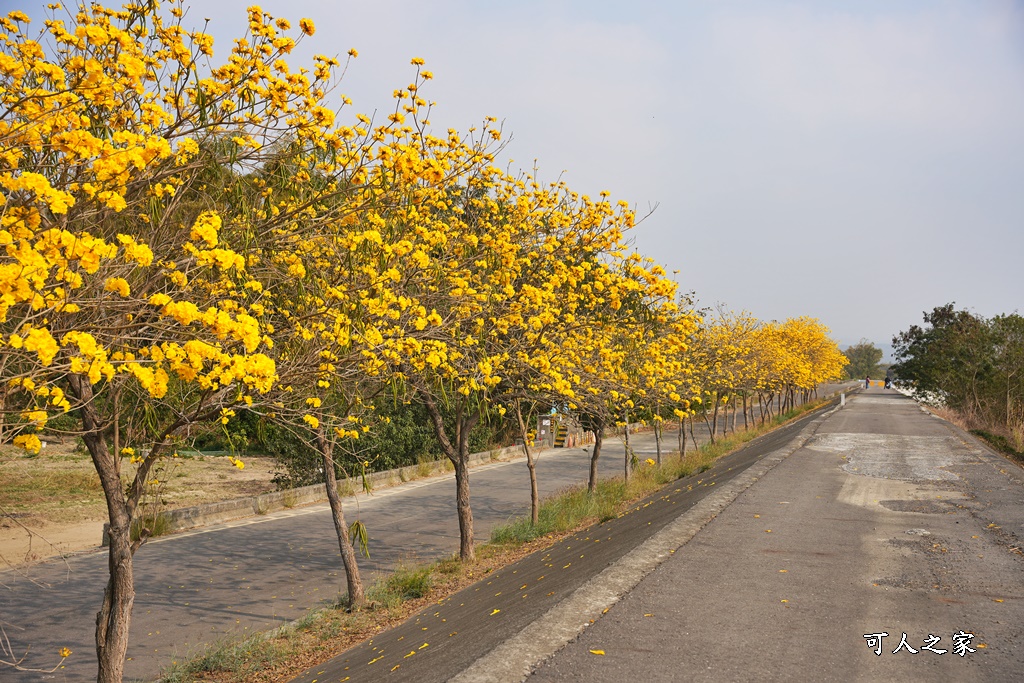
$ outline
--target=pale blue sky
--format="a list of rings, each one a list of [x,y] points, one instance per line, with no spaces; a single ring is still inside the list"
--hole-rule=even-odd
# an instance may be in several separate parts
[[[295,65],[315,52],[342,55],[352,46],[360,50],[339,90],[354,99],[354,111],[389,110],[392,90],[410,82],[410,57],[423,57],[435,75],[424,95],[439,103],[431,117],[436,128],[466,128],[489,114],[503,119],[514,169],[539,163],[543,180],[562,175],[574,189],[592,194],[604,188],[642,209],[658,203],[658,210],[636,230],[637,247],[679,273],[681,288],[696,291],[702,302],[746,309],[764,320],[808,314],[822,319],[844,345],[865,337],[880,344],[919,319],[922,311],[952,300],[987,316],[1024,307],[1024,3],[1007,1],[851,2],[481,2],[274,0],[261,3],[266,11],[293,21],[310,16],[319,28],[292,60]],[[207,16],[222,51],[243,29],[247,1],[219,0],[192,5],[188,15],[197,28]],[[40,2],[0,2],[39,17]]]

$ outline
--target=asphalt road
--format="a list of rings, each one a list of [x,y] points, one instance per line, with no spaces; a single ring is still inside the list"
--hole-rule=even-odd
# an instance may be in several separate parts
[[[125,678],[150,680],[175,659],[197,652],[208,643],[275,627],[302,616],[306,611],[335,599],[345,588],[335,532],[327,504],[320,504],[150,540],[135,556],[136,597]],[[95,681],[94,621],[106,580],[107,553],[100,551],[75,555],[65,564],[55,560],[34,565],[22,572],[0,571],[0,621],[15,653],[27,652],[25,667],[50,668],[60,647],[69,647],[74,653],[57,674],[45,675],[0,668],[0,681]],[[370,534],[371,559],[359,558],[362,574],[368,580],[402,562],[446,556],[458,550],[458,527],[454,501],[454,475],[415,481],[345,501],[346,520],[363,519]],[[472,468],[470,478],[476,539],[486,540],[492,526],[529,510],[529,481],[524,459]],[[542,495],[585,482],[589,471],[589,450],[577,448],[547,450],[538,457],[538,477]],[[624,448],[619,438],[606,438],[599,466],[601,477],[617,476],[623,470]],[[655,457],[653,433],[632,434],[632,445],[639,458]],[[666,453],[675,442],[675,432],[666,434]]]
[[[171,661],[226,637],[276,627],[335,597],[345,589],[336,536],[326,503],[161,538],[149,542],[136,553],[136,598],[125,678],[151,679]],[[13,572],[0,574],[0,614],[14,649],[32,647],[26,666],[53,664],[53,653],[65,645],[75,652],[59,679],[0,669],[0,681],[95,680],[94,621],[105,583],[107,556],[103,551],[72,557],[67,564],[48,562],[30,567],[27,575],[40,586]],[[454,502],[454,476],[450,475],[410,483],[345,502],[347,520],[362,519],[369,530],[371,559],[359,558],[364,577],[393,568],[400,561],[439,557],[457,551],[459,535]],[[529,479],[524,461],[485,465],[471,470],[471,497],[477,538],[486,540],[490,527],[529,508]],[[545,493],[587,480],[588,454],[580,448],[544,452],[539,458],[538,479]],[[621,469],[622,447],[611,441],[607,458],[600,459],[602,476],[613,476]],[[646,451],[648,435],[642,434],[637,446]]]
[[[320,504],[150,540],[135,556],[136,596],[126,670],[127,680],[151,680],[171,662],[202,650],[208,644],[272,628],[302,616],[308,610],[333,600],[345,589],[336,538],[327,504]],[[58,649],[68,646],[74,653],[59,673],[47,675],[0,669],[0,681],[95,681],[94,621],[106,580],[107,553],[99,551],[72,556],[66,563],[51,561],[30,566],[25,572],[0,571],[0,621],[15,653],[26,653],[25,667],[49,668]],[[402,562],[438,558],[458,550],[458,534],[453,475],[412,482],[345,501],[347,521],[361,518],[369,529],[371,559],[360,558],[361,571],[367,581]],[[477,539],[485,541],[492,526],[529,510],[529,486],[525,460],[486,465],[471,470],[471,498]],[[539,456],[538,474],[542,495],[586,481],[589,465],[588,449],[550,449]],[[599,468],[601,477],[618,476],[623,468],[624,447],[618,438],[607,438]],[[632,448],[641,459],[655,456],[654,434],[646,432],[632,435]],[[666,453],[676,444],[675,431],[666,431],[664,447]],[[698,425],[695,431],[699,441],[707,438]]]
[[[474,662],[566,600],[575,591],[635,549],[708,496],[718,491],[764,456],[782,448],[817,415],[813,414],[756,440],[743,449],[724,458],[704,473],[676,482],[641,502],[620,517],[594,526],[492,574],[483,580],[428,608],[406,622],[325,662],[311,667],[292,683],[328,682],[413,681],[420,683],[447,681],[470,667]],[[595,674],[587,680],[616,680]]]
[[[536,669],[529,681],[645,680],[650,681],[1021,681],[1024,677],[1024,472],[948,424],[921,411],[915,403],[897,393],[874,388],[853,397],[845,408],[823,421],[812,438],[752,486],[576,639]],[[959,635],[974,651],[955,652],[954,635]],[[865,635],[887,633],[879,644]]]

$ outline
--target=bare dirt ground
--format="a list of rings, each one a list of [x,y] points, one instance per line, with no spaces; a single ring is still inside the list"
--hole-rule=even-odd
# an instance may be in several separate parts
[[[36,456],[27,456],[23,450],[7,445],[0,446],[0,568],[19,565],[53,556],[99,547],[103,524],[106,520],[106,509],[99,481],[88,452],[69,443],[50,443]],[[147,494],[144,504],[148,510],[181,508],[204,503],[257,495],[276,489],[272,481],[275,470],[275,459],[266,457],[244,457],[245,468],[239,471],[226,457],[194,456],[170,459],[159,465],[152,477],[160,481]],[[134,467],[125,460],[124,467],[125,476],[134,475]]]

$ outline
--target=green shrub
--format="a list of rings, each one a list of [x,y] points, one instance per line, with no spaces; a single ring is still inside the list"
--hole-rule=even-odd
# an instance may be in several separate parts
[[[387,608],[395,607],[406,600],[419,598],[426,595],[433,584],[432,565],[424,565],[415,567],[400,566],[390,575],[372,586],[367,592],[367,599]]]

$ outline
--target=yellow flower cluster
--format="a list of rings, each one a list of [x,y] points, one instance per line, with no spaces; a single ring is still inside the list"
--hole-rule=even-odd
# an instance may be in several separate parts
[[[48,48],[23,33],[23,23],[8,16],[0,42],[0,194],[0,349],[19,370],[53,391],[69,376],[82,377],[96,393],[116,389],[147,401],[176,401],[179,415],[201,404],[226,421],[232,406],[270,406],[277,417],[333,437],[354,439],[370,427],[359,422],[361,384],[394,381],[423,393],[503,410],[504,397],[532,392],[591,410],[634,410],[657,400],[685,413],[693,402],[735,386],[805,385],[831,373],[838,361],[811,321],[748,331],[767,351],[757,356],[724,333],[701,327],[698,315],[677,305],[677,285],[662,268],[629,248],[636,217],[627,203],[575,193],[563,183],[510,174],[494,165],[503,131],[494,117],[465,133],[430,129],[431,104],[420,92],[433,75],[420,57],[413,58],[414,82],[394,91],[394,108],[377,123],[363,114],[343,122],[327,98],[339,60],[317,55],[310,68],[293,70],[286,61],[299,40],[316,32],[312,19],[292,23],[249,7],[247,33],[217,62],[211,36],[184,28],[178,6],[168,15],[145,3],[113,11],[94,4],[77,12],[69,24],[55,18],[44,22]],[[69,398],[26,392],[31,425],[46,423],[40,411],[67,409]]]

